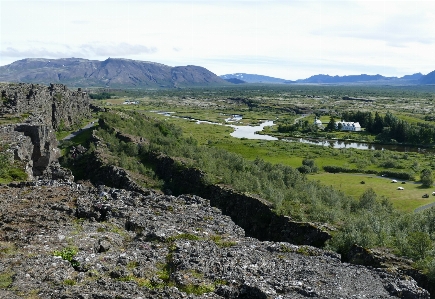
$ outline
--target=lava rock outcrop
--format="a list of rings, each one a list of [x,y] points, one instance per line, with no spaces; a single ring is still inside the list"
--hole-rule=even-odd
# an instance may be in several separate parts
[[[305,298],[309,297],[326,298],[429,298],[428,292],[418,287],[412,278],[398,276],[382,270],[342,263],[338,254],[308,246],[298,246],[283,242],[270,242],[244,237],[244,231],[218,209],[210,206],[209,201],[197,196],[182,195],[177,197],[157,194],[152,191],[145,194],[101,186],[97,188],[73,183],[52,181],[0,186],[0,253],[1,259],[0,270],[3,286],[0,298],[16,298],[33,295],[42,298]]]

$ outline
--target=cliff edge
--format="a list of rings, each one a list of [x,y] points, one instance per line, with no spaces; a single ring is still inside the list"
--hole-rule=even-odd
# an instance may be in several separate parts
[[[0,298],[61,298],[65,299],[148,298],[356,298],[429,298],[429,293],[418,286],[412,278],[380,269],[342,263],[339,254],[306,245],[297,246],[286,242],[275,242],[246,237],[244,230],[218,208],[211,206],[209,200],[193,195],[173,196],[138,187],[128,180],[131,191],[87,183],[75,183],[70,172],[57,164],[58,151],[54,131],[60,120],[70,117],[69,124],[73,124],[86,114],[86,95],[79,92],[73,93],[61,86],[44,87],[32,85],[19,85],[2,90],[3,103],[1,116],[29,114],[27,120],[0,126],[0,141],[7,145],[10,158],[23,162],[29,174],[29,181],[0,185]],[[65,107],[82,108],[84,112],[71,115]],[[123,177],[125,171],[113,167],[113,173]],[[72,94],[70,102],[62,104],[68,94]],[[55,95],[60,93],[64,96],[59,100]]]

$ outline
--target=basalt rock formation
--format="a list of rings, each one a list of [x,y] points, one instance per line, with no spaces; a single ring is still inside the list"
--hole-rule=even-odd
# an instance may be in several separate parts
[[[0,187],[0,272],[0,298],[17,298],[33,296],[40,298],[279,298],[305,298],[309,297],[328,298],[429,298],[428,293],[417,286],[414,280],[376,269],[342,263],[338,254],[307,246],[298,246],[283,242],[270,242],[244,237],[244,231],[216,208],[211,207],[208,200],[195,196],[179,196],[159,195],[151,191],[145,194],[101,186],[97,188],[69,182],[63,183],[56,181],[39,181],[34,183],[14,184]]]
[[[49,126],[38,123],[28,122],[30,123],[21,123],[0,127],[0,134],[3,137],[2,144],[8,144],[9,148],[8,150],[12,155],[14,160],[21,161],[25,166],[26,172],[30,178],[42,176],[51,164],[56,163],[59,157],[59,150],[57,146],[58,143],[53,129]]]
[[[31,120],[40,122],[45,125],[51,125],[54,130],[63,129],[70,129],[80,124],[83,119],[90,117],[89,96],[79,88],[77,91],[71,91],[65,85],[57,84],[51,84],[47,87],[42,85],[21,83],[19,84],[0,84],[1,99],[0,106],[0,115],[19,115],[26,114],[32,116]]]
[[[28,122],[0,127],[1,140],[10,144],[11,158],[27,160],[33,175],[32,180],[0,186],[0,298],[60,298],[64,299],[153,298],[371,298],[429,298],[429,293],[408,276],[375,268],[342,263],[339,254],[309,246],[267,240],[267,234],[273,235],[273,231],[287,232],[292,240],[292,227],[276,220],[269,222],[261,240],[245,236],[245,230],[234,222],[237,213],[230,213],[229,208],[240,212],[240,218],[256,218],[254,211],[248,209],[249,204],[266,216],[266,207],[252,201],[242,208],[233,205],[223,208],[233,197],[237,205],[248,199],[224,189],[213,191],[220,196],[210,194],[210,201],[196,195],[166,195],[137,186],[124,169],[95,164],[96,174],[103,183],[118,184],[118,188],[101,185],[94,186],[88,182],[74,183],[69,172],[59,167],[55,155],[45,156],[56,152],[55,143],[51,142],[54,132],[51,119],[45,114],[39,119],[31,118]],[[315,231],[309,228],[307,232],[300,234],[301,240],[311,240],[304,235]],[[197,171],[190,169],[178,175],[189,176]],[[123,134],[125,140],[145,142]],[[177,175],[175,171],[168,167],[168,175]],[[254,231],[260,232],[264,228],[261,223]],[[231,214],[231,218],[223,214],[222,210]]]
[[[55,170],[59,156],[58,142],[55,135],[55,130],[64,128],[69,129],[77,126],[86,118],[90,117],[89,100],[88,95],[80,90],[76,91],[71,91],[64,86],[52,84],[48,87],[34,84],[0,84],[1,99],[0,104],[0,120],[17,119],[21,120],[0,127],[1,138],[0,143],[8,145],[11,158],[22,162],[30,178],[43,176],[47,176],[47,171],[59,174],[64,172]]]

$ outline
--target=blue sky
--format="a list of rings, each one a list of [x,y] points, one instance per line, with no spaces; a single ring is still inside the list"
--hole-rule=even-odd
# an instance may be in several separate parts
[[[205,67],[218,75],[238,72],[262,74],[291,80],[304,78],[317,74],[341,75],[364,74],[381,74],[387,76],[401,76],[418,72],[429,73],[435,69],[435,1],[400,1],[348,0],[344,1],[320,0],[295,1],[291,0],[193,0],[91,1],[66,1],[62,0],[50,1],[0,0],[0,65],[5,65],[24,58],[57,58],[76,57],[99,60],[115,57],[157,62],[172,66],[187,65],[197,65]]]

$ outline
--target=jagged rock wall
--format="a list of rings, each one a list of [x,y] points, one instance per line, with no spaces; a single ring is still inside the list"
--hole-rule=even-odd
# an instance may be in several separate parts
[[[8,151],[13,159],[22,162],[30,180],[42,176],[48,177],[53,173],[57,179],[64,174],[71,179],[70,171],[60,169],[57,163],[60,153],[57,147],[58,143],[54,131],[59,128],[70,128],[81,123],[82,119],[90,116],[88,95],[80,91],[74,92],[69,90],[63,85],[56,85],[52,84],[48,87],[40,85],[28,84],[14,84],[0,84],[1,99],[0,104],[0,116],[29,115],[24,123],[11,124],[0,127],[0,143],[9,145]]]
[[[164,155],[155,155],[149,157],[157,167],[156,171],[159,176],[167,182],[168,192],[176,195],[185,194],[193,194],[209,199],[211,205],[220,209],[226,215],[230,216],[235,223],[244,229],[247,234],[260,240],[278,241],[322,247],[331,236],[319,227],[311,223],[292,221],[289,217],[277,215],[272,209],[271,204],[263,199],[241,193],[224,186],[206,184],[204,180],[204,173],[198,169],[186,167],[179,161]],[[85,171],[87,178],[95,184],[103,184],[114,187],[144,193],[142,187],[138,186],[125,170],[105,163],[102,152],[97,149],[104,147],[98,137],[93,134],[93,140],[97,148],[88,158],[86,162],[87,167]]]
[[[55,130],[59,129],[69,129],[80,124],[82,119],[90,117],[89,98],[87,92],[82,92],[80,88],[76,91],[69,90],[65,85],[59,84],[51,84],[47,87],[42,85],[22,83],[16,84],[11,83],[7,84],[0,84],[1,99],[0,104],[0,114],[29,114],[40,121],[44,124],[52,126]]]
[[[33,145],[30,137],[25,136],[23,133],[15,131],[15,125],[9,125],[0,127],[0,145],[8,147],[6,152],[9,153],[9,156],[12,163],[14,160],[21,161],[24,166],[26,172],[30,179],[34,178],[33,177],[33,162],[32,157],[33,149]]]
[[[58,159],[60,155],[59,149],[57,147],[58,143],[55,135],[53,130],[50,126],[38,124],[29,124],[18,124],[14,126],[14,130],[22,133],[30,138],[32,147],[26,147],[25,149],[29,152],[31,152],[32,170],[34,176],[41,176],[50,164]],[[23,147],[18,150],[24,151]]]
[[[221,209],[224,214],[230,216],[234,222],[243,228],[249,236],[262,240],[290,242],[294,244],[302,244],[322,247],[331,236],[316,225],[309,223],[293,221],[289,217],[277,215],[272,209],[272,205],[265,200],[251,195],[243,194],[225,186],[207,184],[204,180],[204,173],[197,169],[183,166],[182,162],[176,160],[170,157],[163,155],[156,155],[149,158],[154,159],[154,164],[157,165],[156,171],[158,175],[168,181],[172,192],[176,194],[190,193],[201,196],[210,200],[210,204]]]
[[[244,231],[218,209],[210,206],[209,201],[197,196],[185,195],[177,197],[150,192],[146,195],[102,186],[95,188],[73,183],[47,182],[39,181],[35,183],[0,185],[0,276],[2,280],[0,298],[30,298],[53,299],[92,298],[96,299],[121,298],[204,298],[224,299],[249,298],[253,299],[276,298],[284,299],[303,298],[388,298],[427,299],[430,294],[417,286],[414,280],[387,271],[342,263],[339,256],[335,253],[308,246],[298,246],[283,242],[263,242],[244,236]]]
[[[57,147],[58,142],[51,126],[41,124],[29,123],[20,123],[22,124],[17,124],[0,127],[0,136],[2,144],[8,144],[8,151],[14,160],[20,161],[24,166],[30,180],[31,179],[43,175],[49,165],[57,161],[59,157],[60,153]]]

